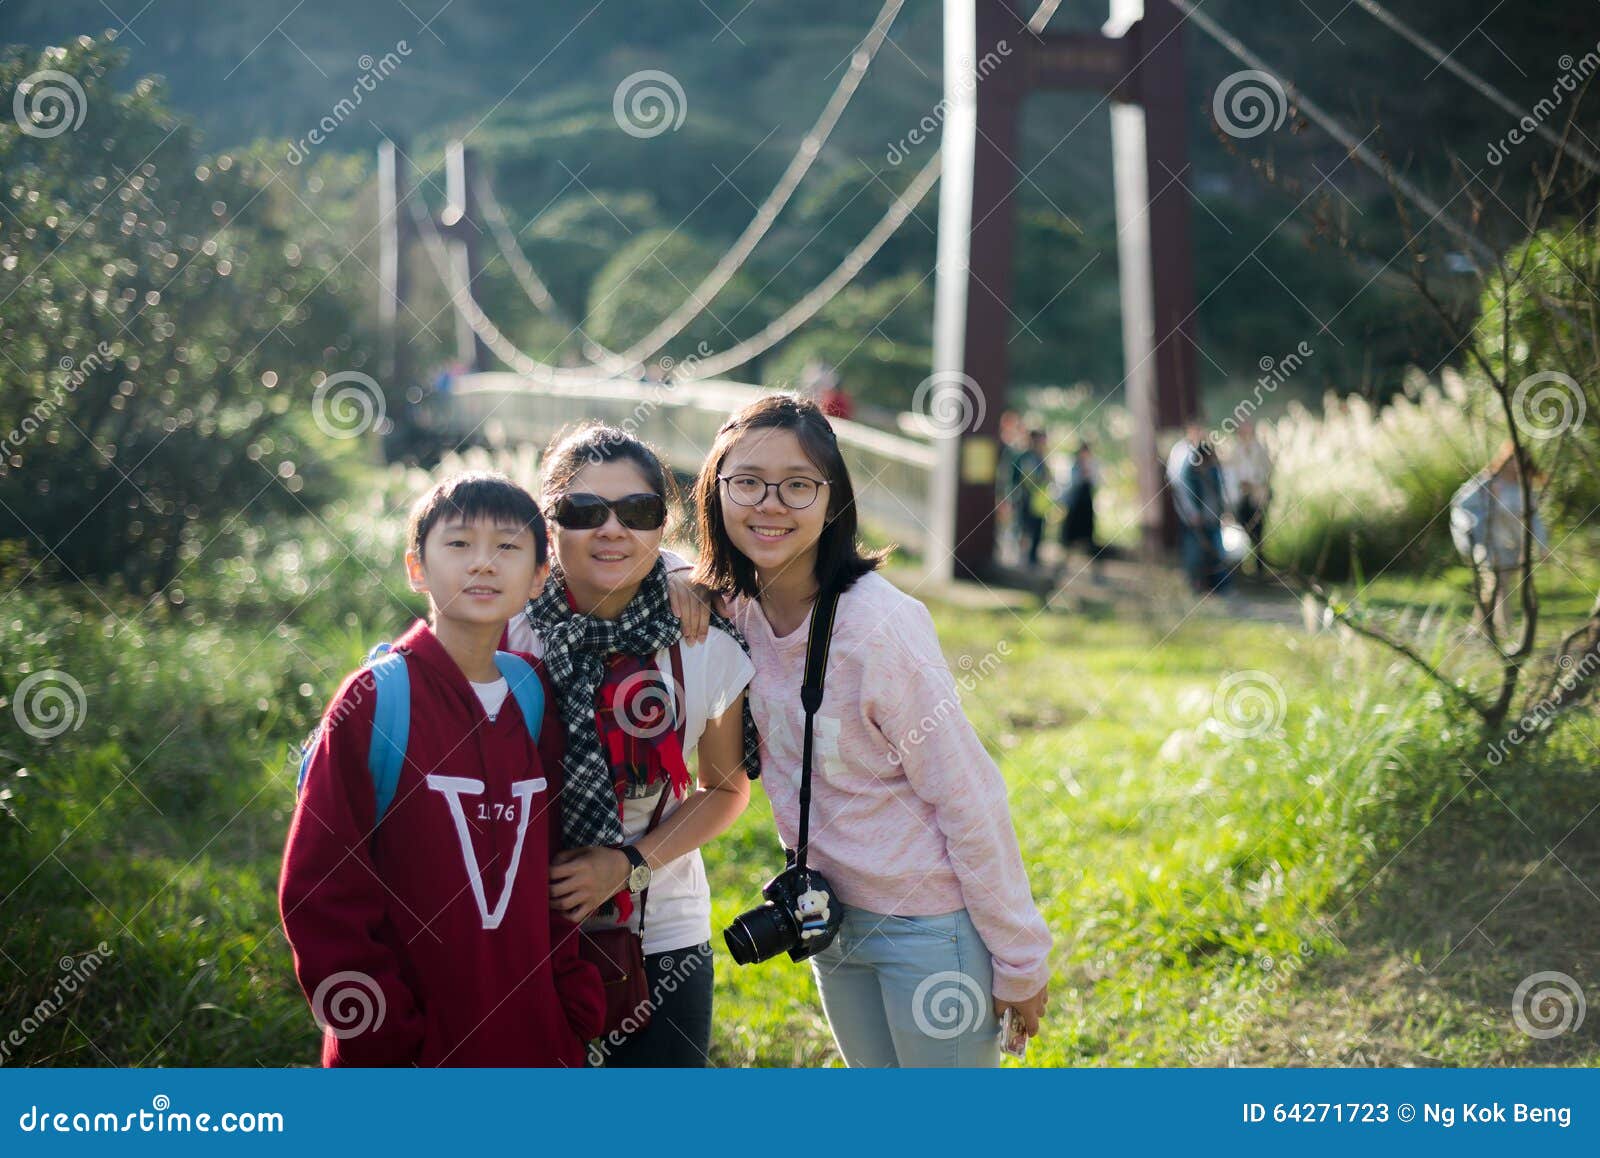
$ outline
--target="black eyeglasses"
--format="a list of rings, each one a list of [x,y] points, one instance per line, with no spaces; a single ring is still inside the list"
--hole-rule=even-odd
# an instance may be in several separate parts
[[[666,521],[667,507],[663,497],[652,493],[631,494],[615,500],[609,500],[593,493],[573,493],[558,497],[551,507],[551,517],[562,528],[570,530],[588,530],[602,527],[614,511],[621,526],[632,530],[647,531],[660,529]]]
[[[827,482],[802,476],[791,477],[772,484],[752,474],[718,475],[719,480],[725,484],[729,497],[737,504],[749,507],[759,506],[771,491],[776,490],[783,505],[792,510],[805,509],[814,504],[822,488]]]

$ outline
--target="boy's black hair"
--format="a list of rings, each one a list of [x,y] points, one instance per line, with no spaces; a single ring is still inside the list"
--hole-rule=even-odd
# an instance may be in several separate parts
[[[533,535],[536,565],[543,566],[548,558],[548,540],[545,522],[537,502],[527,490],[509,478],[496,472],[475,471],[455,475],[440,482],[417,500],[410,515],[407,536],[407,548],[421,558],[426,537],[441,518],[451,514],[464,522],[490,521],[527,528]]]
[[[729,449],[748,431],[763,429],[783,429],[793,432],[806,455],[827,480],[827,520],[817,545],[816,577],[821,588],[845,591],[861,576],[876,569],[889,551],[864,552],[857,542],[858,522],[853,486],[835,434],[823,411],[808,399],[789,393],[772,393],[734,414],[720,429],[694,487],[694,503],[701,556],[693,578],[718,591],[757,596],[759,592],[754,565],[730,541],[722,516],[719,476]]]

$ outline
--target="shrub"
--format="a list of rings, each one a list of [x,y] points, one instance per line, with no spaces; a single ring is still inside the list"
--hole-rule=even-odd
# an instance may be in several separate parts
[[[1447,506],[1456,488],[1484,465],[1504,434],[1498,415],[1488,410],[1484,395],[1454,373],[1446,373],[1437,385],[1413,375],[1404,394],[1380,409],[1361,398],[1326,395],[1321,416],[1295,401],[1279,420],[1262,423],[1260,437],[1274,458],[1273,505],[1264,549],[1274,563],[1333,579],[1347,578],[1357,568],[1369,574],[1390,568],[1412,569],[1448,560],[1451,550]]]

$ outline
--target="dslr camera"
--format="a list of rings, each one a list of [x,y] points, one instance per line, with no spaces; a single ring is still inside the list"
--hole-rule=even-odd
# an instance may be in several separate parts
[[[791,865],[768,882],[761,890],[765,903],[737,917],[724,931],[725,942],[735,962],[744,965],[765,961],[784,951],[796,962],[808,959],[832,943],[843,920],[843,910],[826,879],[813,869]]]

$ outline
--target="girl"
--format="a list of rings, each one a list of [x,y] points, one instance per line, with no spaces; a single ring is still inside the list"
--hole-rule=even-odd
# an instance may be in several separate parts
[[[709,1049],[713,977],[710,944],[710,893],[698,848],[730,827],[749,802],[748,762],[753,771],[757,748],[743,697],[754,668],[736,631],[720,620],[701,644],[682,644],[679,622],[669,609],[665,573],[657,558],[669,509],[667,480],[660,461],[645,445],[616,428],[590,425],[556,440],[542,462],[542,500],[552,528],[553,566],[546,588],[508,628],[509,647],[542,657],[555,685],[567,741],[562,808],[564,848],[551,869],[551,908],[591,929],[640,928],[639,891],[647,886],[643,947],[653,1013],[645,1029],[608,1034],[590,1057],[609,1066],[705,1066]],[[691,792],[686,758],[699,752],[698,786]]]
[[[779,393],[747,406],[722,427],[695,487],[701,554],[696,580],[731,598],[732,618],[747,636],[756,668],[749,695],[760,733],[766,787],[784,844],[796,842],[803,714],[800,694],[812,601],[823,586],[841,589],[821,706],[816,718],[809,863],[830,881],[845,913],[840,934],[812,963],[839,1051],[850,1066],[991,1066],[999,1064],[998,1018],[1015,1007],[1031,1037],[1046,1003],[1051,937],[1031,897],[1007,806],[1004,781],[959,708],[958,694],[926,608],[874,573],[880,559],[857,549],[854,492],[830,425],[814,403]]]

